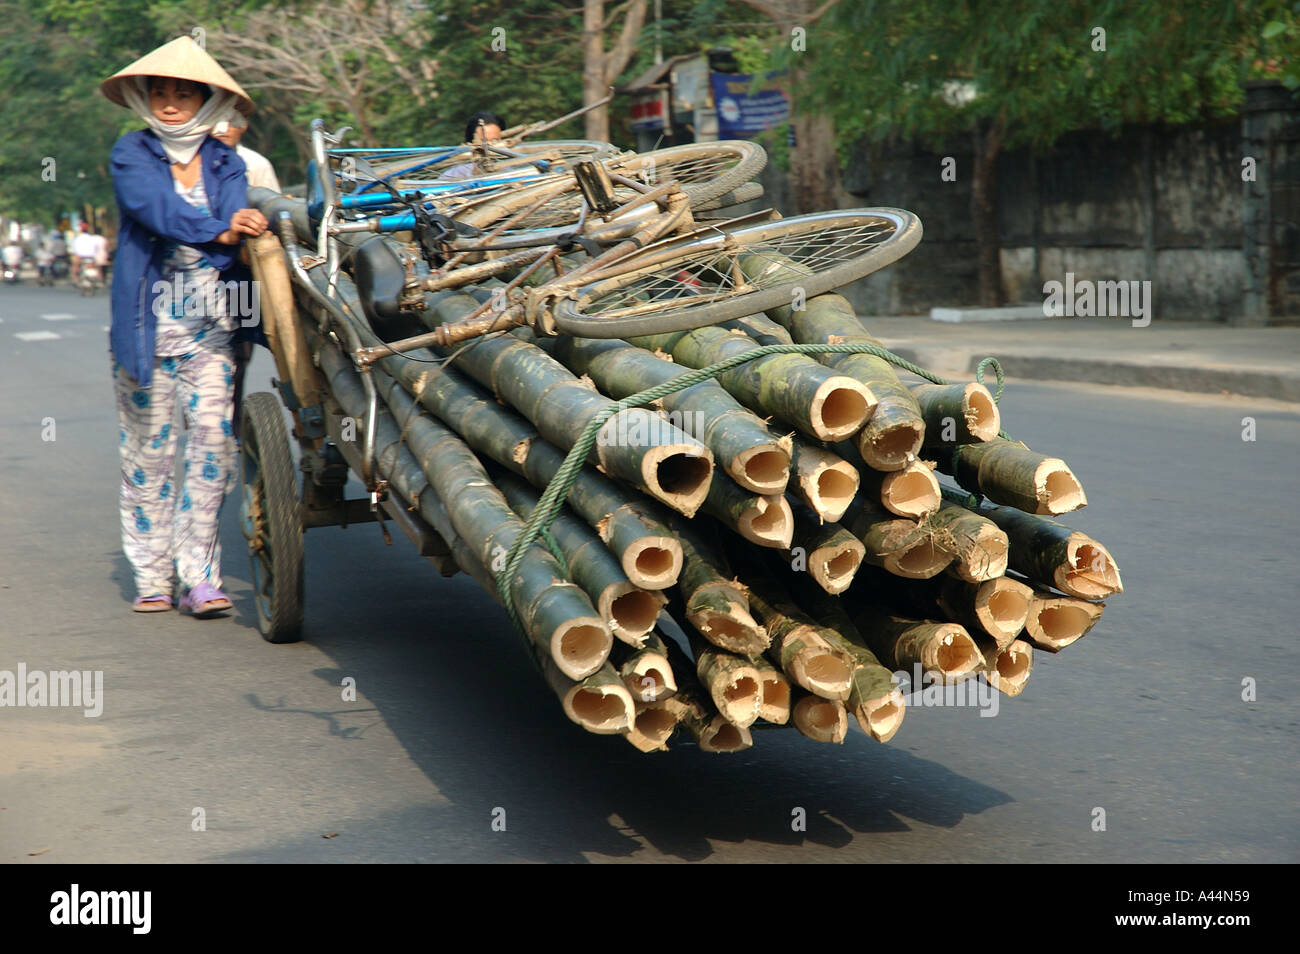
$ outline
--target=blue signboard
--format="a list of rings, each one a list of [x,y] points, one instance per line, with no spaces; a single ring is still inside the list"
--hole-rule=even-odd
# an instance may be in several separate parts
[[[790,114],[789,100],[779,84],[786,71],[774,71],[763,75],[755,89],[753,74],[709,73],[718,125],[719,139],[749,138],[763,131],[788,121]]]

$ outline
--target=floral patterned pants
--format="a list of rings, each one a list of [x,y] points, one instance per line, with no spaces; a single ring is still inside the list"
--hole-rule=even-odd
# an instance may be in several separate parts
[[[225,496],[234,483],[235,444],[231,426],[235,361],[230,351],[197,349],[185,355],[156,358],[151,388],[141,388],[117,361],[113,369],[119,414],[119,446],[122,470],[120,509],[123,549],[133,568],[139,596],[173,595],[173,572],[186,590],[204,581],[221,589],[219,519]],[[178,433],[176,410],[179,404],[188,432],[184,457],[184,475],[179,487],[175,486],[174,462]]]

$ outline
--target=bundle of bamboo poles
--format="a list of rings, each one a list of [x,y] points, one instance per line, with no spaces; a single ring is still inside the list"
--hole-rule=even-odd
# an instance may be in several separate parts
[[[663,750],[680,734],[708,752],[734,752],[753,745],[753,728],[790,726],[814,741],[843,742],[851,720],[875,741],[888,741],[900,729],[916,680],[952,687],[974,682],[1010,698],[1025,691],[1037,650],[1055,654],[1088,633],[1121,585],[1117,564],[1102,543],[1054,519],[1086,504],[1082,486],[1065,462],[1004,437],[996,399],[981,383],[907,383],[890,361],[870,353],[767,354],[652,403],[610,415],[542,538],[523,551],[504,588],[502,559],[540,509],[541,497],[589,422],[621,400],[723,359],[774,343],[876,345],[843,296],[829,294],[716,327],[624,341],[539,336],[523,328],[445,352],[421,350],[382,359],[369,370],[382,401],[377,423],[378,473],[446,539],[458,565],[507,607],[568,718],[592,733],[621,735],[641,751]],[[332,399],[326,410],[360,419],[366,411],[359,373],[338,348],[300,318]],[[477,310],[502,284],[496,281],[427,295],[421,321],[431,330]],[[365,322],[360,292],[345,269],[335,291],[366,346],[378,341]],[[747,271],[799,268],[771,254],[741,254],[736,265]],[[300,293],[299,311],[316,315],[320,306]]]

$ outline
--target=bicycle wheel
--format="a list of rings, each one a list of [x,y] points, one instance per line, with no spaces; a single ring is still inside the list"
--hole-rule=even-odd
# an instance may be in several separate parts
[[[673,180],[679,182],[692,207],[717,199],[745,184],[760,172],[766,163],[766,155],[761,146],[745,141],[725,141],[712,143],[691,144],[618,158],[605,162],[608,171],[652,185]],[[537,184],[515,189],[455,218],[479,229],[490,230],[504,220],[536,203],[549,190],[554,190],[557,179],[545,179]],[[579,220],[583,198],[575,179],[570,188],[553,197],[514,226],[519,232],[570,227]],[[638,193],[632,188],[616,184],[614,197],[621,202],[631,201]]]
[[[827,292],[887,266],[915,248],[923,233],[919,218],[906,210],[879,208],[818,213],[722,232],[668,239],[639,250],[606,267],[594,280],[555,304],[552,315],[559,331],[579,337],[616,338],[688,330],[791,304],[798,288],[805,299]]]

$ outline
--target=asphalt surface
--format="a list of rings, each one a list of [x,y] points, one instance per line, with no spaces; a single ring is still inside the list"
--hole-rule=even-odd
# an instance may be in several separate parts
[[[1120,564],[1126,588],[1089,636],[1054,658],[1040,653],[1027,690],[986,719],[974,707],[913,709],[893,742],[878,746],[854,729],[843,747],[816,744],[791,730],[757,732],[753,749],[734,756],[706,755],[687,743],[648,757],[617,738],[588,736],[565,719],[497,607],[465,576],[442,580],[402,537],[387,547],[375,526],[317,529],[307,534],[307,639],[288,647],[264,643],[251,620],[247,565],[233,497],[223,516],[226,584],[237,610],[220,620],[130,613],[133,586],[118,543],[116,429],[106,344],[107,298],[23,286],[0,290],[0,670],[102,670],[103,715],[88,719],[80,708],[0,707],[0,860],[7,862],[494,861],[900,861],[1195,862],[1300,860],[1295,677],[1300,659],[1294,549],[1299,533],[1300,410],[1249,398],[1011,381],[1002,405],[1006,429],[1039,449],[1065,455],[1084,483],[1092,504],[1066,521],[1105,542]],[[251,367],[248,390],[269,390],[270,357],[262,353]],[[1242,441],[1243,417],[1254,418],[1256,441]],[[356,701],[342,699],[343,678],[356,679]],[[1256,702],[1242,701],[1245,679],[1254,680]],[[806,831],[793,830],[798,808],[806,813]]]

